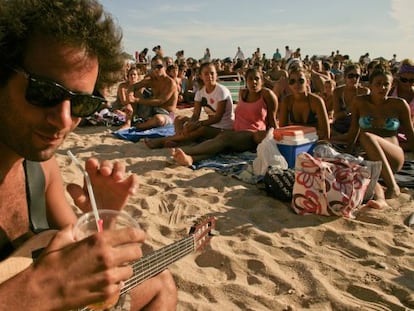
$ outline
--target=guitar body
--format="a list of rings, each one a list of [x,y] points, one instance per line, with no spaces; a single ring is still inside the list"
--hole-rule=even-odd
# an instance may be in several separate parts
[[[0,262],[0,284],[22,271],[31,265],[33,261],[33,254],[41,250],[47,246],[52,238],[54,237],[57,231],[55,230],[48,230],[36,235],[30,239],[26,242],[8,258]]]

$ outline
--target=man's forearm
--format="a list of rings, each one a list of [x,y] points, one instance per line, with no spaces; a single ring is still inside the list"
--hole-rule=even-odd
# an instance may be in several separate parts
[[[163,103],[160,99],[154,98],[148,98],[150,99],[145,98],[141,98],[136,102],[139,104],[151,106],[162,106],[163,104]]]

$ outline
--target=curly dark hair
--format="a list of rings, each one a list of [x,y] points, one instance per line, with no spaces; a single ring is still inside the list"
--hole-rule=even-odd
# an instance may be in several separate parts
[[[115,23],[110,14],[104,11],[103,6],[94,0],[0,0],[0,66],[2,70],[0,76],[0,85],[6,83],[12,73],[6,67],[20,65],[24,58],[26,49],[30,39],[39,34],[53,38],[60,42],[84,48],[91,54],[98,58],[99,66],[99,73],[96,87],[108,86],[119,81],[119,75],[122,71],[124,62],[123,51],[121,44],[122,36],[121,30]]]

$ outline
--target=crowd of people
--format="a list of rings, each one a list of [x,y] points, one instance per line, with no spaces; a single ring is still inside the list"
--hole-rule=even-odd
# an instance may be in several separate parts
[[[134,127],[141,130],[174,124],[176,134],[171,137],[145,140],[149,148],[171,147],[171,155],[178,164],[187,166],[221,152],[255,150],[269,129],[291,125],[315,126],[320,140],[344,143],[350,153],[355,146],[361,147],[367,160],[382,161],[382,185],[378,185],[375,199],[367,203],[376,208],[387,206],[386,199],[399,196],[400,191],[393,174],[403,166],[405,151],[414,151],[414,62],[409,59],[397,61],[395,54],[391,60],[369,58],[368,52],[355,62],[337,51],[326,57],[302,57],[300,48],[293,50],[286,46],[284,56],[277,48],[270,59],[258,49],[247,59],[239,46],[234,58],[213,59],[207,47],[202,59],[186,58],[182,49],[173,57],[164,55],[161,45],[152,48],[155,56],[148,60],[148,47],[136,54],[136,63],[124,62],[121,46],[121,33],[111,18],[95,0],[66,1],[50,1],[0,0],[0,46],[0,105],[7,113],[1,114],[0,131],[1,162],[0,167],[0,250],[2,259],[8,258],[20,243],[36,233],[38,229],[31,218],[32,210],[45,210],[44,219],[48,226],[59,230],[54,239],[34,264],[0,284],[0,304],[12,310],[45,309],[67,310],[102,301],[119,293],[123,283],[133,272],[128,263],[141,257],[140,245],[144,240],[144,233],[138,229],[108,230],[77,242],[70,233],[77,218],[66,198],[58,165],[54,155],[66,136],[78,126],[82,119],[105,107],[125,116],[125,128]],[[138,185],[136,175],[127,175],[124,163],[88,159],[86,169],[91,177],[97,199],[108,208],[121,210]],[[171,274],[167,270],[141,284],[131,291],[128,302],[132,310],[174,310],[177,302],[177,290]],[[26,169],[28,162],[40,163],[41,179],[45,181],[42,202],[34,207],[27,189],[28,177]],[[66,188],[81,211],[90,211],[91,205],[85,186],[71,184]],[[235,105],[228,89],[219,83],[222,75],[238,77],[246,82]],[[175,117],[177,106],[182,103],[193,103],[193,114],[189,117]],[[111,84],[118,84],[117,99],[111,104],[102,95]]]
[[[278,48],[269,60],[258,48],[247,59],[239,46],[234,58],[212,59],[210,55],[199,60],[184,57],[184,50],[175,58],[164,56],[160,45],[153,49],[157,57],[163,57],[165,68],[170,61],[180,68],[180,73],[170,77],[175,81],[180,98],[176,103],[187,102],[194,104],[192,117],[176,117],[174,123],[176,135],[169,137],[144,140],[149,148],[171,147],[172,156],[179,164],[190,165],[194,162],[221,152],[232,151],[254,150],[264,136],[263,133],[271,127],[281,127],[295,124],[315,127],[320,140],[351,146],[347,150],[352,153],[359,145],[368,160],[377,160],[383,163],[381,177],[384,182],[385,192],[377,186],[377,201],[370,201],[372,206],[386,206],[385,200],[399,195],[400,191],[393,176],[402,166],[404,159],[404,151],[414,151],[414,142],[412,138],[412,126],[414,106],[414,62],[409,59],[397,61],[395,53],[390,60],[382,58],[371,60],[368,53],[364,53],[357,61],[353,61],[346,55],[341,55],[339,49],[328,56],[302,57],[300,47],[293,51],[287,45],[283,56]],[[232,97],[222,89],[220,76],[238,76],[245,80],[245,87],[240,90],[237,105],[228,105]],[[364,99],[373,105],[375,112],[366,109],[358,110],[358,102]],[[401,99],[401,110],[397,116],[395,108],[382,109],[382,105],[388,108],[395,105],[394,97]],[[238,128],[241,118],[249,114],[253,117],[249,120],[251,127],[245,124]],[[254,85],[250,85],[252,69],[257,76]],[[410,122],[406,122],[406,116],[402,111],[406,105]],[[200,120],[201,111],[207,112],[207,119]],[[236,107],[235,118],[228,107]],[[262,127],[253,127],[258,122],[262,123]],[[254,104],[259,98],[262,104]],[[221,101],[228,104],[217,105]],[[205,73],[203,68],[210,68]]]

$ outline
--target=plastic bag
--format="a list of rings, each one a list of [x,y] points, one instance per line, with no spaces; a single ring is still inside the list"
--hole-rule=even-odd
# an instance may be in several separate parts
[[[268,130],[265,138],[262,141],[257,147],[257,156],[253,162],[253,170],[255,175],[265,176],[269,166],[276,166],[282,169],[288,169],[288,163],[280,152],[277,146],[277,143],[274,138],[273,133],[274,129],[272,128]]]

